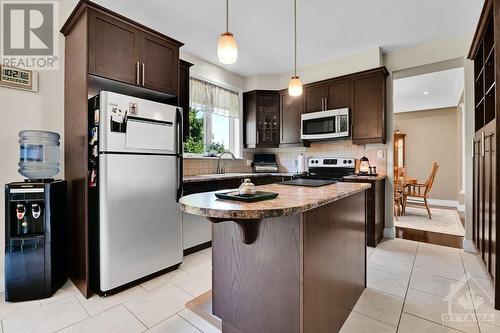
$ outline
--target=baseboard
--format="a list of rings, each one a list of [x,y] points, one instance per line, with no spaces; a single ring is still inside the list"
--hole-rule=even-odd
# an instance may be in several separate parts
[[[387,239],[394,239],[395,237],[395,228],[393,227],[385,227],[383,233],[383,237]]]
[[[204,243],[188,248],[183,250],[183,255],[186,256],[190,254],[192,254],[211,247],[212,245],[212,241],[209,241]]]
[[[463,249],[465,252],[476,253],[477,253],[476,247],[473,241],[472,240],[468,240],[464,238],[463,243]]]
[[[437,199],[430,199],[428,200],[430,205],[440,206],[447,207],[453,207],[458,208],[459,204],[457,200],[453,200]]]

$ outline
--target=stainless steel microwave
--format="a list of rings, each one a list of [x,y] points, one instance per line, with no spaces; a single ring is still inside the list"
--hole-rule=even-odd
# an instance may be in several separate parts
[[[344,108],[342,109],[330,110],[311,113],[306,113],[301,115],[301,140],[325,140],[344,137],[349,137],[350,133],[350,129],[349,108]]]

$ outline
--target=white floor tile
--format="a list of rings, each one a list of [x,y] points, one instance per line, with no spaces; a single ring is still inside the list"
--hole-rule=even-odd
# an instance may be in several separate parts
[[[39,300],[41,301],[39,302],[43,305],[49,304],[67,297],[73,296],[79,294],[78,290],[70,280],[68,278],[68,281],[58,290],[49,298]]]
[[[200,317],[190,310],[189,309],[185,309],[181,311],[178,314],[191,324],[204,333],[221,333],[221,330],[220,330],[211,324]]]
[[[91,317],[73,325],[59,332],[70,333],[88,333],[95,332],[118,333],[137,333],[142,332],[147,328],[122,305],[118,306],[100,313],[95,316]]]
[[[88,317],[87,313],[77,300],[75,297],[69,297],[47,305],[24,313],[18,316],[6,319],[3,322],[4,333],[47,333],[54,332],[61,329],[76,323]]]
[[[354,307],[354,311],[386,323],[393,326],[397,326],[399,321],[404,299],[396,296],[390,295],[374,289],[366,288]]]
[[[372,254],[377,254],[388,257],[401,260],[412,262],[414,261],[418,245],[417,242],[408,241],[397,239],[391,240],[385,240],[378,245]]]
[[[85,299],[79,292],[76,296],[80,302],[85,308],[91,316],[93,316],[101,312],[116,306],[130,299],[143,294],[146,292],[144,289],[139,286],[136,286],[113,295],[102,297],[95,295],[88,299]]]
[[[203,253],[211,257],[212,257],[212,249],[211,247],[206,249],[205,249],[201,251]]]
[[[487,274],[481,259],[478,255],[467,252],[462,252],[462,256],[464,265],[465,266],[465,270],[473,276],[475,277],[484,278],[488,278]]]
[[[462,284],[465,288],[466,282],[464,281],[458,281],[446,278],[417,271],[413,271],[410,281],[410,288],[416,290],[429,293],[437,296],[444,297],[449,293],[451,289],[458,284]]]
[[[367,271],[367,287],[373,288],[399,297],[404,297],[407,289],[408,283],[408,278],[403,276],[374,269],[368,268]]]
[[[201,252],[198,252],[187,256],[183,258],[183,261],[180,267],[183,270],[187,272],[191,272],[203,267],[210,267],[211,265],[211,256],[205,254]]]
[[[460,331],[435,323],[404,313],[402,313],[401,320],[398,329],[398,333],[459,333]]]
[[[124,303],[125,306],[144,324],[149,328],[157,324],[181,310],[185,308],[185,304],[193,298],[193,296],[179,288],[169,283],[165,285],[139,296]]]
[[[199,333],[201,332],[181,317],[176,314],[161,322],[145,332],[152,333]]]
[[[367,257],[368,257],[372,254],[375,249],[374,247],[367,246]]]
[[[432,260],[437,260],[451,264],[462,266],[463,265],[462,258],[461,254],[459,249],[428,244],[423,243],[418,247],[416,259],[419,260],[419,258],[427,259]]]
[[[375,253],[374,253],[368,258],[367,263],[368,267],[383,271],[400,275],[407,277],[409,277],[412,270],[413,264],[412,262],[391,258]]]
[[[448,301],[448,298],[441,297],[418,291],[410,289],[408,291],[403,310],[406,313],[446,326],[465,332],[475,333],[479,332],[470,294],[466,288],[462,288],[459,294],[453,294],[452,300]],[[448,315],[459,315],[468,316],[465,322],[453,320],[449,321],[446,319]]]
[[[452,263],[438,259],[439,258],[417,256],[416,260],[415,258],[414,270],[447,278],[457,280],[464,279],[465,273],[464,267],[462,263],[458,264]]]
[[[379,321],[353,311],[351,313],[342,327],[339,333],[387,333],[396,332],[396,327],[383,323]]]
[[[500,311],[494,309],[494,290],[490,280],[473,277],[469,277],[469,285],[472,292],[474,305],[479,321],[485,322],[500,327]]]
[[[40,307],[40,302],[37,300],[33,301],[19,302],[6,302],[4,292],[0,296],[0,320],[15,316],[30,310]]]
[[[212,268],[202,267],[192,271],[192,272],[172,280],[171,283],[177,286],[187,292],[196,297],[212,289]]]
[[[499,326],[495,326],[488,323],[482,322],[479,323],[481,333],[498,333],[500,332],[500,328]]]
[[[188,273],[180,269],[177,269],[177,270],[164,274],[146,282],[142,283],[141,286],[148,291],[150,291],[166,284],[177,278],[183,277],[188,275]]]

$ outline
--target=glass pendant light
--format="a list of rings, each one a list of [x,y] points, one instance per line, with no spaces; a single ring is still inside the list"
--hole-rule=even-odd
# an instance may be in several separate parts
[[[288,91],[289,96],[298,96],[302,95],[303,89],[302,83],[299,76],[297,74],[297,12],[296,5],[297,0],[294,0],[294,74],[289,82]]]
[[[222,33],[218,43],[218,58],[221,63],[226,64],[232,64],[236,62],[238,54],[237,45],[236,41],[233,36],[233,34],[229,32],[228,25],[228,16],[229,18],[228,10],[229,12],[228,5],[228,0],[226,0],[226,32]]]

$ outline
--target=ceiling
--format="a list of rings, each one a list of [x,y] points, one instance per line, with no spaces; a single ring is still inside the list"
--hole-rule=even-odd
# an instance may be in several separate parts
[[[390,0],[363,1],[359,0],[298,0],[298,67],[318,64],[339,57],[380,46],[385,51],[416,44],[433,39],[474,31],[479,16],[483,0],[426,0],[412,1]],[[229,28],[238,42],[239,60],[233,65],[218,64],[216,50],[218,38],[225,29],[225,0],[219,0],[94,0],[99,4],[146,25],[184,43],[183,50],[243,76],[258,74],[283,74],[291,71],[293,67],[293,0],[229,0]]]
[[[464,71],[462,67],[452,69],[394,80],[393,87],[394,95],[394,109],[395,113],[407,112],[458,106],[459,101],[464,87]]]

